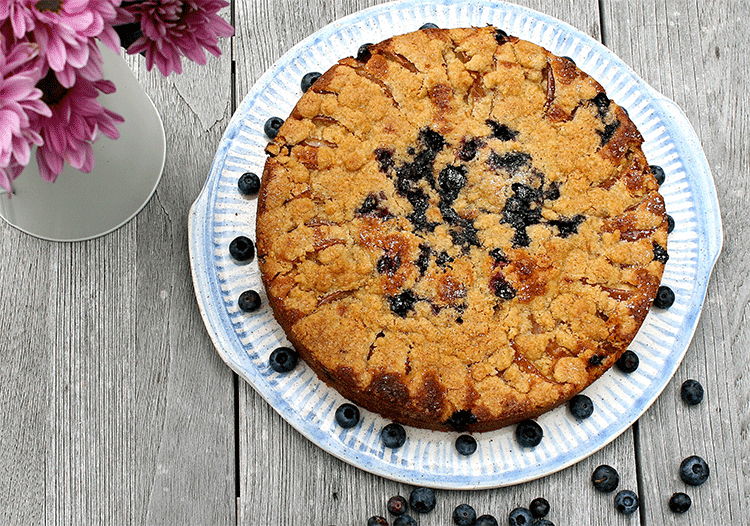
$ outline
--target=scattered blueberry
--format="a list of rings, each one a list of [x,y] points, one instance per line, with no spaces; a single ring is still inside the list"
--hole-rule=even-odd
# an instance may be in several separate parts
[[[509,526],[530,526],[534,523],[534,518],[530,510],[526,508],[522,507],[518,507],[511,511],[509,515],[508,520]]]
[[[436,500],[434,490],[426,487],[417,487],[411,492],[409,501],[410,507],[419,513],[425,514],[433,510],[436,505]]]
[[[286,373],[292,371],[297,365],[299,358],[298,354],[294,349],[287,347],[279,347],[272,352],[269,358],[270,367],[275,371],[279,373]]]
[[[658,290],[656,297],[654,300],[653,305],[658,308],[663,309],[667,309],[672,306],[675,300],[675,295],[671,288],[667,286],[661,285]]]
[[[467,504],[460,504],[454,509],[453,514],[453,522],[458,526],[471,526],[475,525],[477,516],[474,508]]]
[[[667,214],[668,233],[670,233],[674,230],[675,226],[675,221],[673,217],[671,215]]]
[[[246,195],[255,195],[259,192],[260,186],[260,178],[256,174],[249,172],[245,172],[238,180],[238,188],[241,194]]]
[[[360,412],[358,407],[350,403],[344,403],[338,407],[335,413],[335,418],[337,422],[342,428],[347,429],[353,428],[359,423],[360,417]]]
[[[606,493],[614,491],[619,484],[619,474],[613,467],[606,465],[600,465],[593,471],[591,479],[595,489],[601,492]]]
[[[622,490],[617,493],[614,499],[614,504],[617,510],[622,514],[629,515],[635,512],[639,506],[639,500],[637,495],[632,490]]]
[[[533,517],[537,518],[541,518],[546,516],[550,512],[550,507],[549,503],[546,499],[542,497],[538,497],[533,500],[530,504],[529,509],[531,512]]]
[[[389,498],[387,505],[387,509],[390,514],[397,516],[403,515],[407,510],[408,504],[406,500],[403,496],[397,495]]]
[[[381,439],[385,447],[395,449],[401,447],[405,443],[406,437],[406,431],[399,423],[390,423],[383,428],[381,432]]]
[[[552,522],[547,519],[537,519],[533,524],[533,526],[556,526]]]
[[[493,515],[485,514],[478,517],[476,521],[474,526],[499,526],[497,520]]]
[[[370,59],[371,54],[369,48],[369,47],[373,45],[372,43],[367,43],[361,45],[358,49],[356,57],[356,60],[364,62]]]
[[[437,29],[438,27],[436,24],[432,23],[425,23],[419,28],[420,30],[427,29]]]
[[[588,396],[581,394],[573,396],[568,404],[568,408],[573,417],[580,421],[591,416],[594,410],[593,401]]]
[[[373,516],[369,518],[367,522],[367,526],[388,526],[388,522],[387,521],[384,517],[380,516]]]
[[[418,524],[415,519],[414,519],[409,515],[405,514],[396,518],[393,523],[393,526],[418,526]]]
[[[259,309],[261,305],[261,300],[260,296],[256,291],[252,290],[247,290],[240,294],[238,301],[238,307],[244,312],[253,312]]]
[[[618,369],[622,372],[628,374],[633,372],[638,369],[639,363],[639,359],[636,353],[630,350],[626,350],[615,363]]]
[[[323,75],[318,72],[309,72],[302,77],[300,84],[301,90],[305,92]]]
[[[527,420],[518,424],[515,430],[515,435],[518,442],[522,447],[535,447],[540,443],[543,437],[543,430],[537,423],[532,420]]]
[[[264,127],[264,132],[267,136],[271,140],[275,139],[281,126],[282,126],[284,122],[282,118],[276,117],[271,117],[265,122]]]
[[[690,508],[692,503],[690,498],[686,493],[679,492],[672,495],[669,500],[669,507],[672,512],[679,513],[684,513]]]
[[[665,179],[665,173],[662,167],[655,165],[651,165],[650,168],[656,180],[658,185],[660,186],[664,183]]]
[[[467,456],[472,455],[476,451],[477,447],[477,442],[475,438],[470,435],[460,435],[455,442],[455,448],[459,454]]]
[[[247,261],[252,260],[255,254],[254,242],[245,236],[239,236],[230,241],[229,250],[231,256],[238,261]]]
[[[688,379],[681,385],[681,397],[684,402],[691,406],[701,403],[704,397],[704,390],[701,384],[697,381],[693,379]]]
[[[680,477],[687,485],[698,486],[706,482],[709,476],[710,470],[708,465],[704,459],[698,456],[693,455],[683,460],[680,466]]]

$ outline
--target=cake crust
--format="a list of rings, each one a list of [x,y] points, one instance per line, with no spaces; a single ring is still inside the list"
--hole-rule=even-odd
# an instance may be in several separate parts
[[[667,221],[663,199],[641,148],[643,139],[623,109],[607,98],[601,86],[568,59],[490,27],[458,29],[428,29],[393,37],[331,67],[303,96],[268,147],[257,213],[257,252],[262,277],[274,315],[305,362],[328,384],[358,405],[404,424],[439,430],[486,431],[538,416],[571,398],[611,367],[635,336],[654,300],[667,258]]]

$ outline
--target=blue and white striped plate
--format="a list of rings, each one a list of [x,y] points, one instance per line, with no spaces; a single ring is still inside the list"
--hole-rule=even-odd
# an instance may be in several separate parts
[[[221,357],[297,430],[324,450],[360,468],[391,479],[438,488],[467,489],[506,486],[538,478],[569,466],[606,445],[636,421],[660,394],[682,360],[697,325],[711,271],[723,242],[718,203],[711,173],[697,136],[683,113],[675,104],[652,89],[606,47],[574,28],[548,16],[517,6],[483,0],[411,0],[379,5],[334,22],[292,48],[260,78],[233,117],[223,137],[203,191],[193,205],[189,217],[189,246],[195,290],[205,324]],[[561,407],[538,418],[545,438],[534,450],[518,447],[511,428],[476,435],[479,450],[469,458],[458,455],[453,445],[457,434],[407,428],[407,443],[397,451],[382,447],[378,434],[387,421],[366,411],[357,427],[345,431],[335,424],[334,411],[345,399],[320,381],[304,363],[285,376],[271,371],[267,361],[273,348],[289,344],[267,305],[256,261],[240,266],[228,255],[228,244],[237,235],[255,236],[256,201],[238,194],[237,179],[246,170],[261,174],[265,161],[263,123],[271,116],[287,117],[301,95],[300,78],[309,71],[324,71],[341,58],[355,54],[360,45],[418,29],[426,21],[442,27],[497,26],[508,33],[544,46],[555,54],[569,57],[604,86],[609,96],[626,109],[645,138],[644,151],[650,163],[663,166],[667,179],[661,190],[677,226],[669,238],[669,260],[662,281],[676,292],[676,303],[667,311],[652,310],[631,346],[641,359],[640,369],[628,376],[612,369],[584,392],[596,403],[593,417],[578,423]],[[242,313],[237,306],[238,295],[249,288],[261,292],[264,308],[253,314]]]

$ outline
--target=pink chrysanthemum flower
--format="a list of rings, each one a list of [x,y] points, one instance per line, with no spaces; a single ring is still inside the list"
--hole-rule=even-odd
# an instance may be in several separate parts
[[[163,75],[182,72],[181,57],[185,57],[201,65],[206,63],[205,49],[215,56],[221,55],[218,45],[218,38],[232,36],[233,27],[218,15],[218,11],[229,4],[223,0],[144,0],[139,2],[127,2],[122,6],[141,26],[142,35],[128,49],[129,54],[145,53],[148,71],[156,64]]]
[[[52,111],[41,101],[42,91],[35,87],[39,74],[35,66],[35,59],[38,53],[37,45],[27,42],[7,43],[5,38],[0,32],[0,186],[10,193],[12,182],[29,162],[31,146],[42,144],[42,138],[31,121],[30,116],[50,116]]]
[[[37,159],[41,176],[48,181],[54,181],[63,169],[65,162],[83,172],[89,173],[94,165],[94,156],[91,143],[97,140],[101,133],[113,140],[120,136],[115,124],[125,122],[121,116],[101,106],[97,100],[99,92],[107,94],[116,91],[113,82],[103,80],[91,81],[79,75],[72,87],[66,88],[57,82],[54,74],[50,72],[39,84],[52,111],[51,117],[39,119],[40,133],[45,143],[37,149]]]

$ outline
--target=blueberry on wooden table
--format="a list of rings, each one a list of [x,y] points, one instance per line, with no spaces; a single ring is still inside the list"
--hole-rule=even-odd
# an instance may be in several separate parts
[[[261,304],[261,300],[260,296],[256,291],[252,290],[247,290],[240,294],[238,301],[238,306],[242,312],[252,312],[256,311],[260,308]]]
[[[404,445],[406,438],[406,431],[399,423],[390,423],[381,430],[381,440],[384,446],[393,449],[399,448]]]
[[[279,347],[272,352],[269,358],[269,366],[275,371],[279,373],[286,373],[292,371],[296,366],[299,360],[299,355],[294,349],[287,347]]]
[[[396,518],[393,523],[393,526],[418,526],[418,524],[414,518],[407,514],[405,514]]]
[[[269,118],[264,125],[264,132],[267,136],[271,140],[275,139],[277,135],[279,130],[285,121],[279,117],[274,117]]]
[[[350,403],[344,403],[338,407],[335,413],[335,418],[339,426],[345,429],[349,429],[354,427],[359,423],[360,417],[360,412],[357,406]]]
[[[475,523],[475,526],[499,526],[497,519],[493,515],[485,514],[478,517]]]
[[[323,75],[319,72],[309,72],[302,77],[300,84],[301,90],[304,92],[308,91],[308,89]]]
[[[593,414],[594,408],[593,402],[587,395],[579,394],[571,398],[571,399],[568,403],[568,408],[572,416],[578,420],[582,420],[588,418]]]
[[[230,241],[229,250],[230,254],[235,260],[243,262],[253,260],[255,253],[255,249],[252,240],[245,236],[239,236]]]
[[[529,448],[537,446],[541,441],[543,437],[543,431],[540,425],[532,420],[527,420],[517,424],[515,431],[516,441],[523,447],[529,447]]]
[[[403,515],[408,510],[408,504],[406,500],[403,496],[397,495],[389,498],[387,505],[387,509],[390,514],[397,516]]]
[[[473,507],[467,504],[460,504],[454,509],[452,517],[454,523],[458,526],[474,526],[476,522],[476,513]]]
[[[259,192],[260,186],[260,178],[255,174],[251,172],[245,172],[239,177],[238,182],[238,189],[241,194],[250,196],[255,195]]]
[[[672,306],[675,300],[675,294],[670,287],[666,286],[660,286],[657,292],[657,294],[654,300],[653,305],[658,308],[663,309],[667,309]]]
[[[530,526],[534,523],[534,518],[529,509],[522,507],[518,507],[511,511],[509,515],[508,520],[509,526]]]
[[[639,359],[636,353],[630,350],[626,350],[615,363],[616,367],[622,372],[627,374],[631,373],[638,369],[639,363]]]
[[[367,526],[388,526],[388,522],[387,521],[384,517],[380,516],[373,516],[369,518],[367,522]]]
[[[436,497],[433,489],[425,487],[417,487],[411,492],[409,502],[411,508],[418,512],[423,514],[428,513],[434,509],[436,505]]]
[[[601,492],[608,493],[614,491],[619,484],[620,477],[617,471],[612,467],[608,465],[600,465],[593,471],[591,479],[595,489]]]
[[[672,495],[669,500],[668,504],[671,511],[675,513],[685,513],[691,506],[692,502],[690,497],[686,494],[681,492],[677,492]]]
[[[681,464],[679,473],[682,481],[689,485],[696,486],[702,485],[708,479],[710,472],[709,466],[704,459],[699,456],[693,455],[683,460]]]
[[[684,402],[689,405],[697,405],[701,403],[704,397],[704,390],[701,384],[696,380],[692,379],[688,379],[681,385],[681,397]]]
[[[614,499],[614,504],[617,510],[622,514],[629,515],[635,512],[639,506],[639,500],[637,495],[632,490],[622,490],[617,493]]]
[[[529,508],[534,518],[540,518],[545,517],[549,513],[550,509],[550,504],[546,499],[542,497],[538,497],[533,500],[530,504]]]
[[[467,456],[472,455],[476,451],[477,447],[477,442],[475,438],[470,435],[460,435],[455,442],[455,447],[457,452],[462,455]]]

